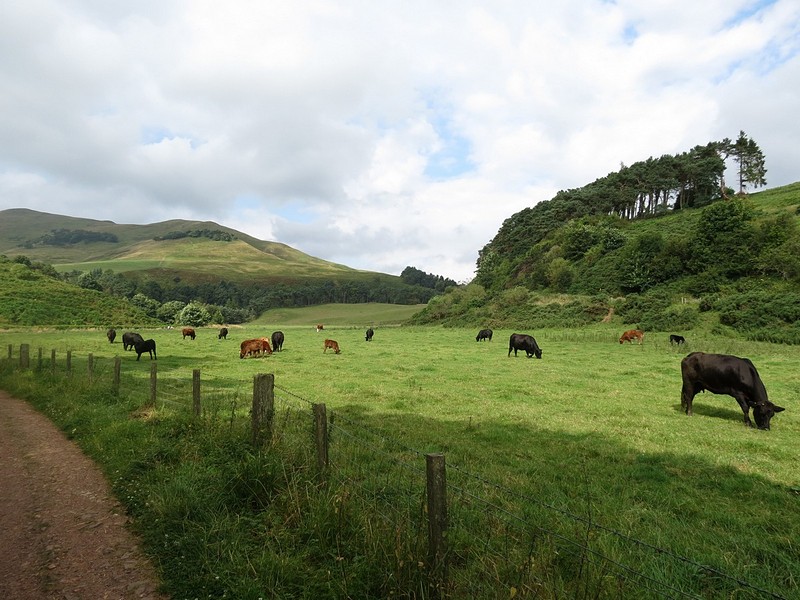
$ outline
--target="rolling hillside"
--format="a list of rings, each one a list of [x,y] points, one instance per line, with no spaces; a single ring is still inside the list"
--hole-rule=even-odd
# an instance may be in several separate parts
[[[50,263],[59,271],[107,269],[145,276],[157,281],[176,281],[196,282],[220,278],[221,272],[228,281],[254,283],[295,283],[310,280],[329,279],[338,281],[376,279],[397,282],[398,278],[387,274],[357,270],[310,256],[284,244],[260,240],[212,222],[173,220],[145,225],[129,225],[39,212],[27,209],[0,210],[0,253],[11,257],[23,254],[34,260]],[[212,239],[208,233],[224,233],[229,240]],[[188,233],[206,232],[206,235],[184,235]],[[63,239],[58,239],[54,232],[61,232]]]

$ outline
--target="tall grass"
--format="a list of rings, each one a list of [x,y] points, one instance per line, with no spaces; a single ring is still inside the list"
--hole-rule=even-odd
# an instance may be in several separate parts
[[[101,375],[122,346],[108,344],[101,332],[4,332],[0,337],[0,349],[23,342],[49,349],[74,351],[73,377],[49,382],[49,372],[4,373],[0,385],[31,399],[101,463],[161,567],[167,589],[176,597],[291,597],[340,598],[427,597],[423,453],[444,452],[449,466],[451,597],[711,597],[759,597],[763,589],[788,598],[800,591],[798,436],[800,426],[798,349],[698,334],[683,349],[670,346],[666,335],[648,334],[642,346],[618,343],[619,330],[610,326],[533,332],[544,352],[542,360],[506,356],[509,331],[495,331],[494,342],[476,343],[473,330],[430,328],[376,328],[374,342],[366,343],[361,328],[327,326],[319,335],[309,326],[286,327],[285,351],[262,359],[239,360],[237,340],[271,333],[265,326],[235,329],[228,340],[218,340],[213,329],[202,329],[194,342],[171,330],[141,332],[159,343],[159,379],[174,381],[168,400],[145,412],[149,363],[124,354],[122,394],[114,398]],[[771,432],[748,430],[734,399],[706,394],[696,398],[694,418],[680,413],[680,359],[692,349],[751,357],[761,374],[772,400],[788,409],[774,418]],[[277,435],[266,453],[250,448],[246,431],[252,375],[272,371],[279,387]],[[310,439],[309,402],[325,402],[333,417],[330,477],[322,481],[315,472]],[[191,370],[201,368],[205,414],[199,421],[189,417]],[[93,352],[99,370],[93,387],[81,382],[85,354]],[[322,354],[322,338],[336,338],[343,350],[340,355]]]

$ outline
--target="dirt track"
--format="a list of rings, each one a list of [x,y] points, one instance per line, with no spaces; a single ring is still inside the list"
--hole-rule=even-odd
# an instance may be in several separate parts
[[[143,599],[163,600],[168,597],[158,593],[156,573],[139,548],[138,541],[126,528],[126,518],[121,506],[111,496],[108,485],[98,467],[88,458],[47,419],[25,403],[0,390],[0,598],[4,600],[55,600]]]

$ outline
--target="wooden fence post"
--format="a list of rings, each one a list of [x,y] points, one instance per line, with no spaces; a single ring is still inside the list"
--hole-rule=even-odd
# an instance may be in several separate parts
[[[448,581],[447,554],[447,515],[445,459],[444,454],[426,454],[427,492],[428,524],[429,539],[428,560],[430,565],[428,585],[431,599],[445,597]]]
[[[113,385],[112,383],[113,395],[118,396],[119,395],[120,385],[121,363],[121,358],[117,355],[114,360]]]
[[[87,368],[89,383],[91,385],[93,384],[94,370],[94,360],[93,353],[89,353],[87,359]]]
[[[156,404],[157,384],[157,362],[151,362],[150,367],[150,392],[149,401],[147,405],[149,407],[155,408]]]
[[[193,412],[195,417],[199,417],[201,414],[201,407],[200,384],[200,369],[194,369],[192,379]]]
[[[254,376],[253,393],[253,402],[251,411],[252,423],[252,443],[254,447],[259,448],[272,439],[272,431],[274,412],[274,374],[258,374]]]
[[[67,374],[71,374],[71,363],[72,355],[71,350],[68,350],[66,356],[66,370]]]
[[[21,369],[25,369],[29,368],[30,364],[30,358],[29,354],[30,348],[29,344],[20,344],[20,350],[19,365]]]
[[[55,375],[56,363],[56,350],[52,348],[51,352],[51,356],[50,367],[51,375]]]
[[[314,426],[314,434],[317,458],[317,467],[320,472],[324,472],[329,465],[328,450],[328,433],[327,422],[326,405],[322,403],[320,404],[313,404]]]
[[[37,371],[41,371],[42,370],[43,362],[43,351],[41,347],[38,347],[37,366]]]

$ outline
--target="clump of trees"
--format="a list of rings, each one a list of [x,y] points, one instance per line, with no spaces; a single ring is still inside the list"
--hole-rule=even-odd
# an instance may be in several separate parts
[[[178,231],[169,232],[161,236],[157,236],[152,239],[159,241],[181,239],[188,237],[193,238],[206,238],[215,241],[220,241],[229,242],[234,240],[235,236],[228,232],[217,229],[213,230],[207,229],[196,229],[198,230]]]
[[[77,229],[68,229],[62,228],[52,230],[47,234],[33,240],[27,240],[21,246],[27,248],[32,248],[38,245],[64,246],[82,243],[103,242],[114,243],[118,243],[118,238],[115,234],[107,232],[100,232]]]
[[[678,262],[687,249],[679,247],[682,241],[653,236],[630,241],[625,234],[625,222],[655,217],[673,211],[710,206],[720,200],[729,200],[735,193],[725,185],[726,160],[732,158],[736,165],[740,196],[748,188],[766,185],[766,168],[763,154],[757,144],[742,131],[736,141],[728,139],[696,147],[679,155],[651,158],[620,169],[581,188],[557,192],[555,197],[518,212],[505,221],[496,235],[479,253],[475,281],[491,291],[521,283],[533,288],[546,287],[564,291],[572,289],[577,273],[575,263],[585,259],[585,265],[605,271],[609,268],[602,260],[606,253],[617,251],[622,264],[614,264],[628,279],[604,287],[622,292],[638,291],[679,275],[675,270],[682,270]],[[714,245],[712,240],[696,240],[707,250]],[[732,210],[747,210],[739,204],[734,204]],[[656,257],[665,261],[653,264]],[[707,219],[717,219],[712,213]]]
[[[416,285],[442,292],[448,287],[458,285],[454,280],[438,275],[431,274],[420,270],[412,266],[407,266],[401,273],[400,278],[409,285]]]

